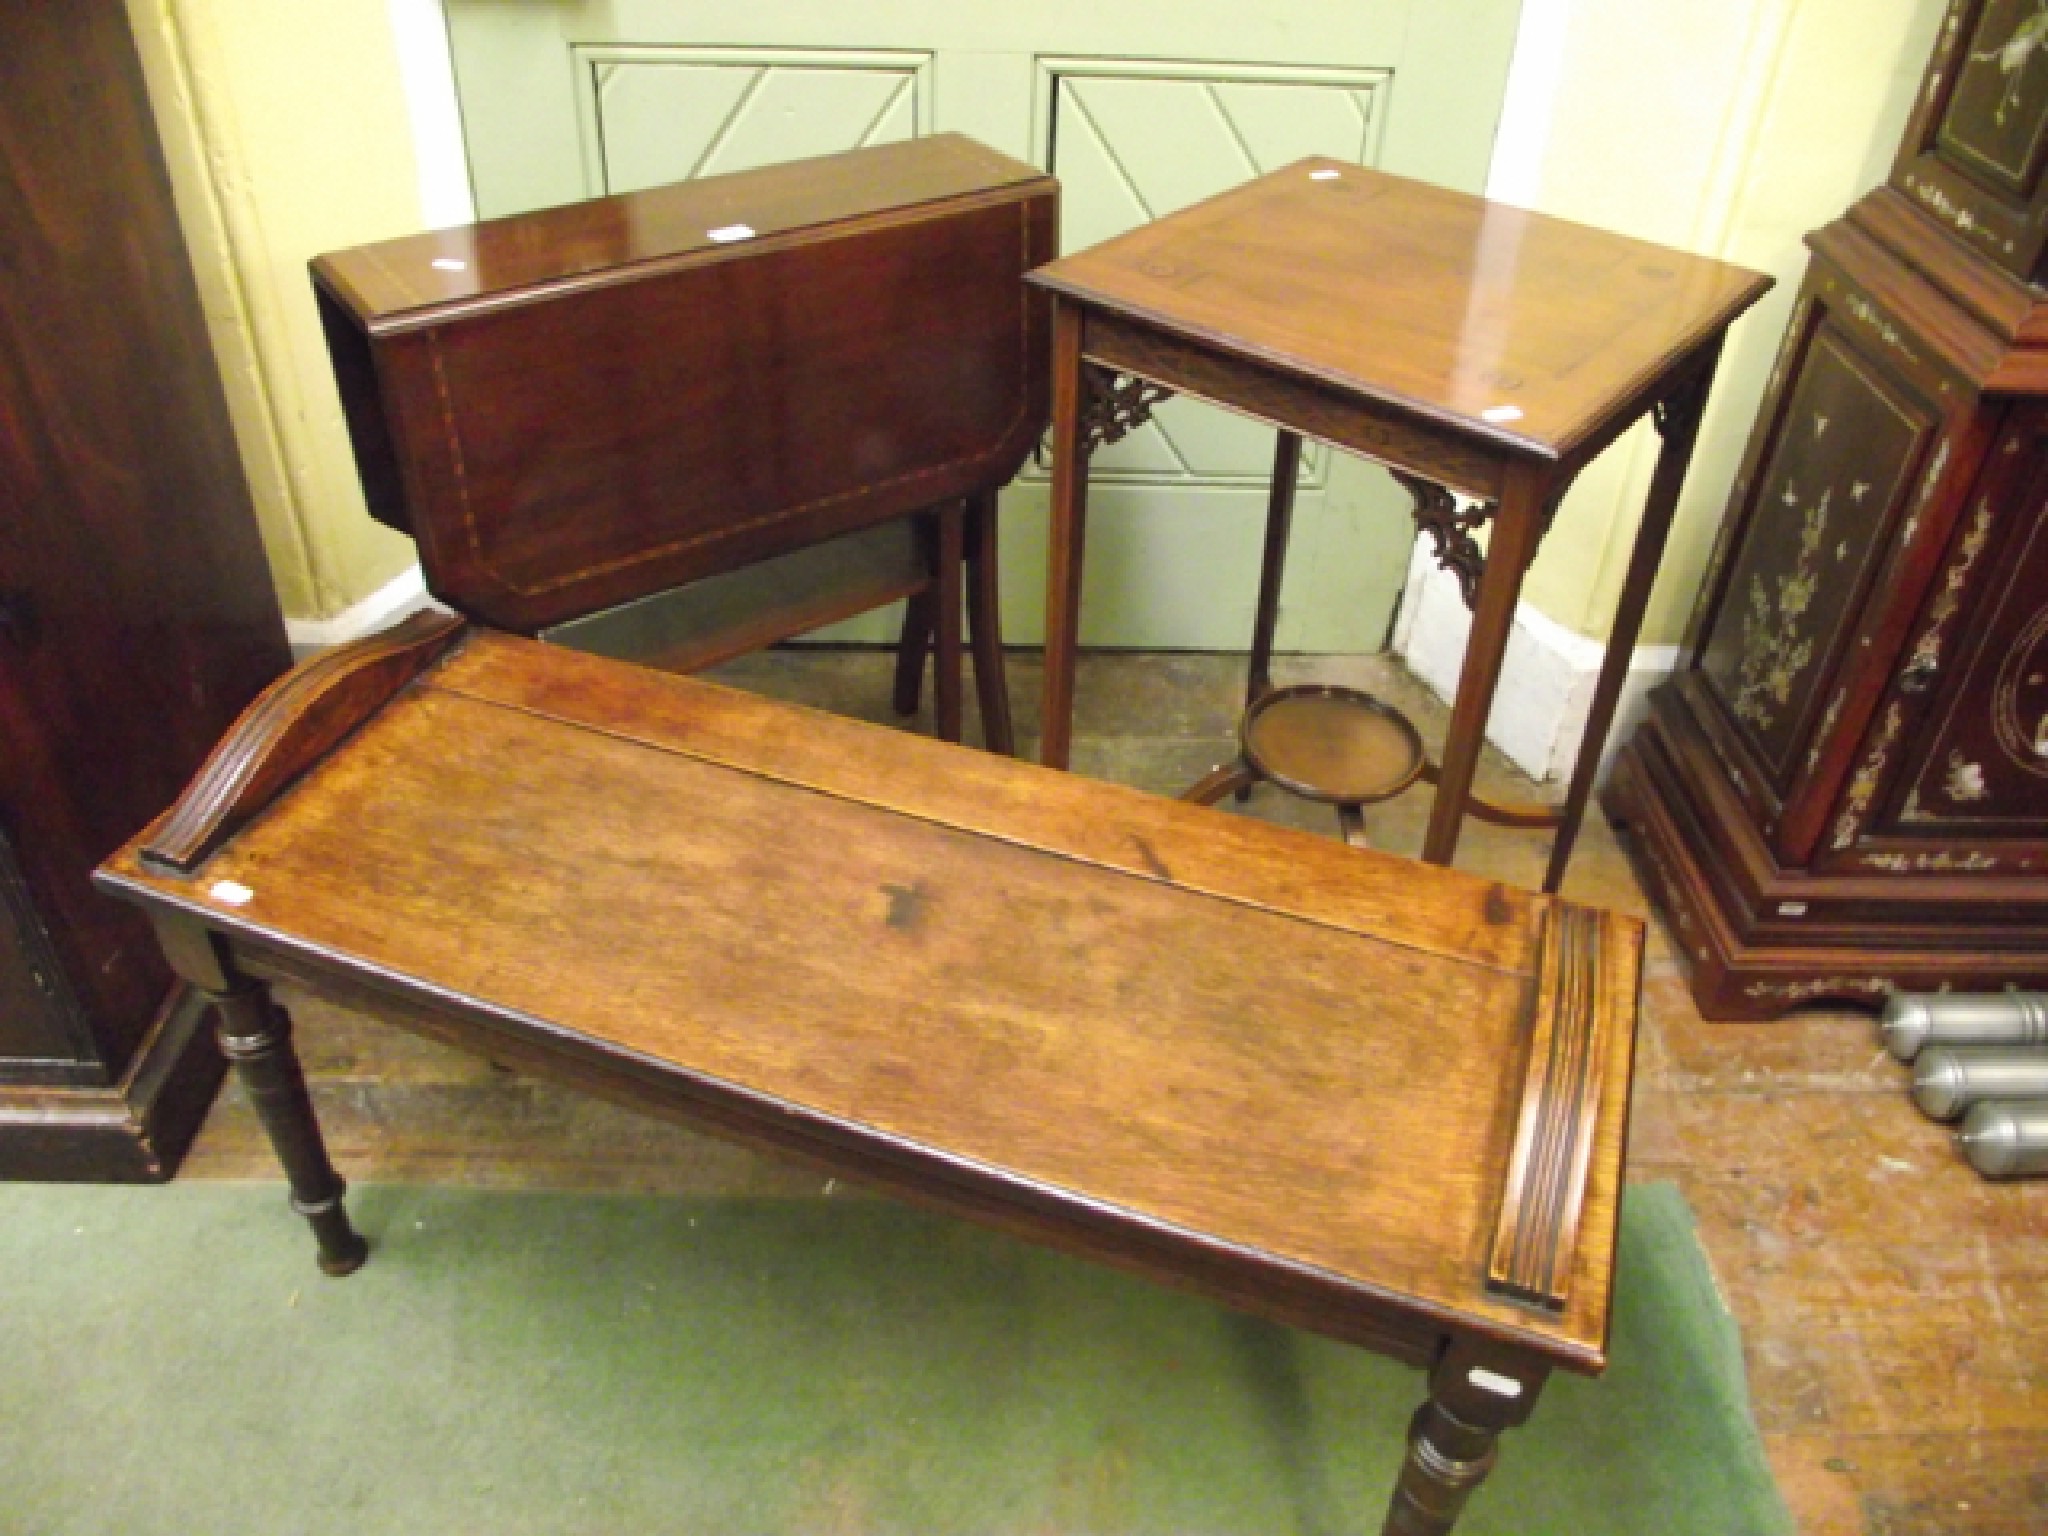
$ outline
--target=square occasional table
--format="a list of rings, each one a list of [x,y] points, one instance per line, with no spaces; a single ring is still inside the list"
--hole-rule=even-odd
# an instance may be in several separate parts
[[[352,1271],[368,1251],[350,1223],[270,981],[285,979],[502,1063],[817,1163],[957,1215],[1422,1366],[1430,1376],[1385,1530],[1444,1533],[1554,1369],[1596,1374],[1605,1365],[1643,935],[1635,920],[1109,785],[425,616],[398,631],[310,661],[251,708],[173,811],[104,866],[103,886],[146,907],[175,969],[217,1006],[222,1042],[264,1120],[330,1273]]]
[[[1029,275],[1056,296],[1051,516],[1042,762],[1064,768],[1069,756],[1089,455],[1144,421],[1155,402],[1176,392],[1205,399],[1279,428],[1247,705],[1264,695],[1302,435],[1386,464],[1415,496],[1417,523],[1433,535],[1438,559],[1456,573],[1475,614],[1441,765],[1423,768],[1438,784],[1422,858],[1449,864],[1465,814],[1557,830],[1544,889],[1561,883],[1654,580],[1727,325],[1766,292],[1772,279],[1740,268],[1329,159],[1299,162]],[[1472,780],[1522,580],[1559,501],[1583,466],[1647,413],[1664,438],[1563,807],[1491,806],[1472,795]],[[1474,535],[1491,524],[1484,553]]]

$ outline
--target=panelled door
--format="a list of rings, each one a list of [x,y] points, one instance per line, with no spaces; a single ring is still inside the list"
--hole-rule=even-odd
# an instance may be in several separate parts
[[[731,4],[729,0],[447,0],[459,95],[480,218],[939,131],[959,131],[1051,170],[1063,183],[1062,248],[1076,250],[1309,154],[1330,155],[1476,192],[1484,182],[1520,0],[1268,0],[1253,6],[1206,0],[1007,6],[984,0],[873,0],[861,6]],[[1145,427],[1099,455],[1091,489],[1083,642],[1098,645],[1241,650],[1250,638],[1272,431],[1196,401],[1172,401]],[[1284,649],[1365,652],[1383,644],[1413,538],[1408,499],[1376,467],[1316,447],[1305,455],[1278,641]],[[1046,478],[1034,463],[1003,498],[1006,637],[1035,643],[1042,620]],[[835,638],[888,638],[890,619],[874,617],[834,630]]]

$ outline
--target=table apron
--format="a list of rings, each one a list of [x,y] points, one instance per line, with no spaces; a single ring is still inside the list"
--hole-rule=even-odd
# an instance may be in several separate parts
[[[1336,387],[1106,313],[1087,310],[1081,349],[1085,359],[1116,371],[1135,374],[1169,388],[1412,473],[1485,501],[1498,500],[1509,454],[1485,449],[1469,436],[1389,406],[1368,403]]]
[[[1420,1314],[1416,1309],[1353,1294],[1335,1295],[1312,1276],[1278,1264],[1262,1268],[1256,1254],[1178,1236],[1101,1206],[1078,1206],[1055,1188],[1033,1192],[978,1178],[971,1167],[944,1164],[911,1144],[893,1144],[873,1127],[829,1127],[823,1118],[709,1083],[663,1075],[658,1065],[605,1054],[600,1043],[580,1036],[551,1036],[508,1019],[483,1019],[451,1003],[422,998],[398,981],[381,982],[237,938],[230,941],[236,966],[259,980],[293,982],[340,1006],[533,1076],[778,1156],[790,1157],[957,1218],[1119,1269],[1251,1314],[1421,1366],[1433,1362],[1453,1338],[1486,1339],[1495,1331]]]

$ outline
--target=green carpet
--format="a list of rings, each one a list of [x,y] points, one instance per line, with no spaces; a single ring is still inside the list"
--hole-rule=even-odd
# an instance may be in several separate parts
[[[1422,1379],[1416,1371],[884,1201],[687,1201],[383,1186],[351,1193],[375,1253],[356,1277],[324,1280],[279,1187],[194,1183],[154,1189],[0,1185],[0,1531],[48,1536],[277,1536],[281,1533],[961,1533],[1376,1533]],[[1629,1190],[1611,1371],[1603,1381],[1556,1377],[1530,1425],[1505,1437],[1501,1465],[1470,1506],[1460,1532],[1744,1536],[1790,1531],[1749,1420],[1736,1330],[1716,1298],[1684,1202],[1671,1186]]]

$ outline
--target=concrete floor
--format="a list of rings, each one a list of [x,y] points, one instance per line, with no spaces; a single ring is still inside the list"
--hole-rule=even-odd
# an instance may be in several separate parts
[[[1904,1072],[1879,1050],[1869,1013],[1809,1008],[1772,1024],[1707,1024],[1693,1007],[1674,948],[1653,921],[1631,1145],[1631,1179],[1674,1179],[1692,1204],[1721,1289],[1741,1325],[1756,1415],[1784,1495],[1806,1532],[1863,1536],[2008,1536],[2048,1532],[2048,1183],[1994,1186],[1977,1179],[1904,1097]],[[351,1179],[444,1181],[505,1186],[820,1195],[819,1176],[507,1073],[309,999],[286,996],[337,1162]],[[1073,767],[1080,772],[1172,794],[1232,754],[1244,662],[1228,656],[1104,654],[1082,660]],[[877,721],[889,721],[890,659],[872,651],[784,650],[747,658],[713,675],[741,687]],[[1434,740],[1446,711],[1387,657],[1280,659],[1276,681],[1329,680],[1361,685],[1401,707]],[[238,1091],[225,1092],[186,1164],[184,1177],[273,1177],[275,1166]],[[1564,894],[1645,916],[1648,908],[1623,850],[1595,815],[1575,856]],[[1530,887],[1540,881],[1548,837],[1472,824],[1464,834],[1459,866]],[[1430,797],[1421,789],[1367,813],[1376,845],[1409,856],[1419,848]],[[1332,814],[1265,787],[1243,812],[1335,834]],[[1037,658],[1018,655],[1011,673],[1022,754],[1036,756]],[[1525,799],[1535,788],[1496,758],[1481,767],[1481,792]]]

